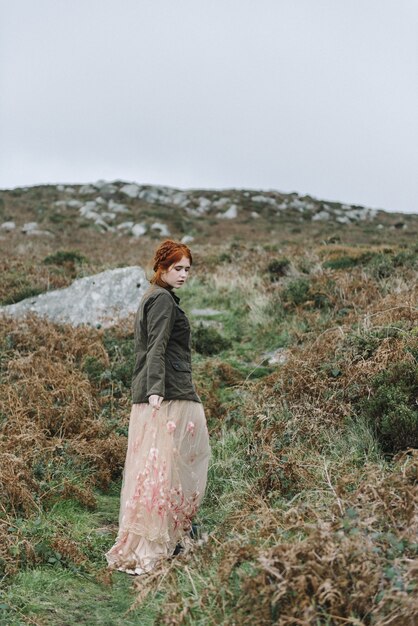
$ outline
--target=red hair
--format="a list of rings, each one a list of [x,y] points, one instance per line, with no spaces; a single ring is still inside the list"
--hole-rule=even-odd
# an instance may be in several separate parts
[[[167,287],[167,283],[165,283],[161,276],[162,273],[167,271],[172,265],[179,262],[183,256],[187,256],[192,265],[192,256],[190,250],[186,244],[178,243],[172,240],[164,240],[158,247],[155,252],[153,262],[154,276],[150,279],[150,283],[158,285],[162,287]]]

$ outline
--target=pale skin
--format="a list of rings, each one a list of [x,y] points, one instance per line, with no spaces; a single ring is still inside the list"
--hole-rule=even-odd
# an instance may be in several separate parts
[[[175,289],[181,288],[185,283],[188,277],[191,265],[187,256],[183,256],[180,261],[171,265],[166,272],[162,272],[161,277],[169,286]],[[164,398],[157,395],[150,395],[148,399],[149,404],[153,407],[153,415],[159,409]]]

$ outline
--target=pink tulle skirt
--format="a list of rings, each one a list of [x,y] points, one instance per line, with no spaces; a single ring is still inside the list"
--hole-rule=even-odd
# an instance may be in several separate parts
[[[204,409],[201,403],[188,400],[164,400],[157,412],[147,403],[133,404],[130,416],[127,451],[122,481],[119,518],[119,529],[114,545],[105,555],[109,568],[139,575],[153,570],[160,561],[172,555],[177,543],[181,543],[191,528],[191,522],[196,513],[205,492],[210,451],[209,438]]]

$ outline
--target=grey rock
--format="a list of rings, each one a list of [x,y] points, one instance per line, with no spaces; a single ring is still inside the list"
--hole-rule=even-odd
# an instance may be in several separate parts
[[[211,203],[214,208],[219,208],[219,209],[223,208],[231,202],[232,201],[228,198],[221,198],[217,200]]]
[[[286,201],[282,201],[281,203],[276,205],[276,208],[279,210],[284,210],[288,208],[288,205]]]
[[[187,214],[193,216],[199,216],[201,215],[197,209],[197,208],[187,205],[183,207]]]
[[[80,215],[86,217],[88,213],[93,212],[94,212],[97,207],[96,202],[94,201],[89,201],[84,204],[84,205],[80,207],[79,211]]]
[[[149,203],[155,203],[167,205],[172,203],[173,196],[176,194],[176,190],[169,187],[161,186],[150,186],[146,188],[141,188],[138,195],[139,198]]]
[[[99,190],[101,194],[107,195],[111,195],[117,192],[118,189],[117,186],[104,180],[98,180],[95,184],[94,182],[94,187]]]
[[[227,211],[223,212],[224,213],[219,212],[215,215],[219,218],[224,219],[233,219],[237,217],[238,213],[237,209],[237,205],[233,204],[232,204]]]
[[[113,231],[112,227],[111,227],[103,220],[101,216],[100,216],[94,221],[95,225],[99,226],[103,231]]]
[[[100,190],[108,183],[104,180],[102,179],[99,179],[99,180],[94,183],[93,183],[95,188],[99,190]]]
[[[74,194],[76,191],[73,187],[69,186],[67,186],[64,191],[66,192],[64,193],[70,194]]]
[[[322,210],[312,216],[312,221],[326,221],[330,219],[331,219],[331,215],[328,211],[324,210]]]
[[[111,529],[107,528],[97,528],[92,530],[99,536],[105,536],[113,533],[113,531]]]
[[[36,222],[27,222],[26,224],[25,222],[21,229],[21,232],[28,234],[31,231],[37,230],[38,228],[38,223]]]
[[[113,221],[116,217],[116,213],[112,212],[103,212],[101,215],[101,217],[105,220],[109,221]]]
[[[305,202],[303,201],[299,198],[292,198],[292,199],[288,205],[288,208],[295,209],[299,211],[305,211],[307,207]]]
[[[171,197],[171,203],[182,208],[185,208],[189,203],[189,198],[186,192],[175,192]]]
[[[340,215],[335,218],[337,223],[343,224],[347,224],[351,223],[351,222],[350,218],[346,215]]]
[[[191,310],[191,315],[198,316],[214,316],[223,314],[223,311],[217,310],[212,308],[208,308],[198,309],[196,308]]]
[[[113,212],[118,214],[129,213],[129,209],[124,205],[120,203],[115,202],[111,199],[108,203],[108,208]]]
[[[3,222],[0,226],[1,229],[6,231],[9,232],[15,229],[16,227],[16,225],[14,221],[5,221],[7,222]]]
[[[264,204],[269,204],[275,207],[277,207],[277,203],[275,199],[268,196],[258,195],[257,196],[253,196],[251,199],[252,202]]]
[[[115,185],[109,183],[109,184],[104,185],[100,190],[103,195],[107,196],[115,194],[118,190],[118,187]]]
[[[28,237],[29,236],[39,236],[54,237],[54,235],[53,233],[49,231],[36,229],[32,229],[26,233]]]
[[[101,215],[95,211],[90,210],[86,212],[82,215],[87,219],[96,220],[101,219]]]
[[[127,221],[122,223],[121,223],[116,227],[118,231],[119,230],[131,230],[134,225],[134,222],[132,221]]]
[[[251,217],[255,219],[260,217],[260,214],[254,211],[250,213]]]
[[[85,184],[80,187],[78,193],[81,195],[85,195],[89,194],[96,193],[96,188],[89,184]]]
[[[165,224],[159,222],[155,222],[151,225],[151,229],[159,231],[161,236],[170,236],[170,232],[168,228]]]
[[[73,208],[79,209],[82,205],[82,204],[80,201],[75,199],[70,199],[66,204],[68,207]]]
[[[131,198],[137,198],[139,193],[140,189],[138,185],[134,183],[130,183],[132,184],[127,184],[123,185],[120,189],[120,191],[126,195]]]
[[[290,357],[290,351],[284,348],[278,348],[278,349],[268,352],[263,355],[267,360],[269,365],[283,365],[287,363]]]
[[[198,324],[200,326],[202,326],[206,328],[214,328],[219,331],[223,331],[223,325],[221,322],[213,320],[203,319],[199,319]]]
[[[0,313],[12,317],[19,318],[28,313],[33,313],[59,323],[67,323],[77,326],[84,324],[92,326],[98,326],[109,327],[136,311],[141,297],[148,285],[144,270],[138,266],[134,266],[104,271],[95,275],[86,277],[76,280],[67,288],[50,291],[14,304],[0,307]]]
[[[200,214],[205,214],[209,210],[211,206],[211,202],[208,198],[204,197],[199,197],[199,202],[197,208],[196,206],[196,211]]]
[[[190,235],[185,235],[180,239],[181,243],[186,244],[190,243],[194,241],[194,237]]]
[[[131,232],[135,237],[139,237],[143,235],[147,232],[147,228],[145,224],[143,223],[137,223],[132,226]]]

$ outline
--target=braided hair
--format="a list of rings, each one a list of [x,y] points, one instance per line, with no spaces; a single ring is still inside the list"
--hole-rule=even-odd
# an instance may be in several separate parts
[[[150,279],[150,283],[165,287],[167,286],[161,277],[162,273],[167,271],[172,265],[180,261],[183,256],[187,256],[192,265],[192,255],[189,247],[185,244],[179,243],[172,240],[165,240],[158,246],[154,254],[153,265],[154,276]]]

